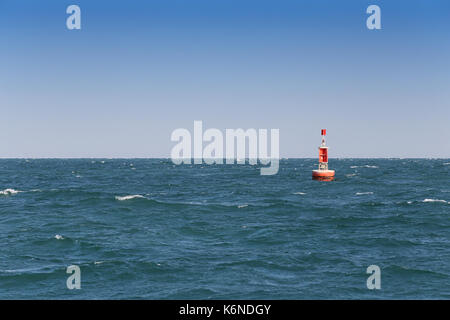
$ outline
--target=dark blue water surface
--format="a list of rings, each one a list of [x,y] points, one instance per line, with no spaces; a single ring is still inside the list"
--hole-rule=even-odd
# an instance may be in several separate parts
[[[242,165],[176,165],[166,159],[102,159],[32,160],[0,160],[0,298],[63,299],[71,298],[178,299],[297,299],[450,298],[450,159],[330,159],[330,167],[336,170],[336,180],[331,182],[311,181],[311,170],[316,167],[316,159],[289,159],[281,161],[279,174],[272,176],[261,176],[258,166]],[[368,265],[378,265],[381,269],[381,290],[369,290],[366,285]],[[68,290],[66,267],[74,264],[81,268],[81,290]]]

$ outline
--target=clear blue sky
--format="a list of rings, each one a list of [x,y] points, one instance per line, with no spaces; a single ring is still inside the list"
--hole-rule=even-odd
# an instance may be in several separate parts
[[[168,157],[174,143],[169,140],[173,129],[183,127],[192,130],[194,120],[203,120],[204,128],[279,128],[281,157],[316,157],[321,128],[327,128],[330,157],[450,157],[450,0],[419,1],[215,0],[101,1],[0,0],[0,157]],[[82,30],[69,31],[66,27],[66,7],[72,4],[80,5],[82,12]],[[371,4],[380,5],[382,15],[382,31],[366,29],[366,8]]]

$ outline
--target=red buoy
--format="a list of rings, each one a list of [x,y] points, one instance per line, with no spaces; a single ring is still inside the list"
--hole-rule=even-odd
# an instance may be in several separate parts
[[[320,147],[319,148],[319,165],[317,170],[313,170],[312,173],[312,178],[316,180],[321,180],[330,181],[334,179],[335,171],[333,170],[329,170],[328,167],[328,148],[325,143],[326,128],[321,130],[322,139],[322,143]]]

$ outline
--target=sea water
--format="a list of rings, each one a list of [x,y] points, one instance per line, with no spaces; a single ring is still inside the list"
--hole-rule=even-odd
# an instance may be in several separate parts
[[[317,167],[317,159],[282,159],[278,175],[261,176],[258,165],[175,165],[168,159],[0,159],[0,299],[355,299],[430,299],[450,298],[450,159],[330,159],[330,168],[336,170],[336,180],[329,182],[311,180],[311,170]],[[381,289],[368,290],[366,270],[371,264],[380,267]],[[66,283],[68,277],[67,266],[79,265],[81,289],[68,290]]]

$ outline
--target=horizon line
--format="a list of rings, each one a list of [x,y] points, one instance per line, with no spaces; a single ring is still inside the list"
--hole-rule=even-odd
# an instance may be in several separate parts
[[[0,155],[0,160],[53,160],[51,159],[58,160],[81,160],[86,159],[90,160],[101,159],[117,160],[126,159],[140,159],[145,160],[158,159],[171,160],[171,157],[1,157]],[[339,160],[342,159],[418,159],[433,160],[444,159],[442,160],[450,159],[450,157],[329,157],[329,159]],[[299,159],[319,159],[316,157],[279,157],[278,160]],[[182,158],[185,159],[189,159],[193,160],[197,158]],[[245,158],[245,160],[249,160],[251,158]],[[216,159],[214,158],[206,158],[209,159]],[[224,161],[228,158],[223,158]],[[237,160],[237,157],[232,159]],[[272,159],[271,157],[266,159]],[[253,158],[258,159],[259,158]]]

